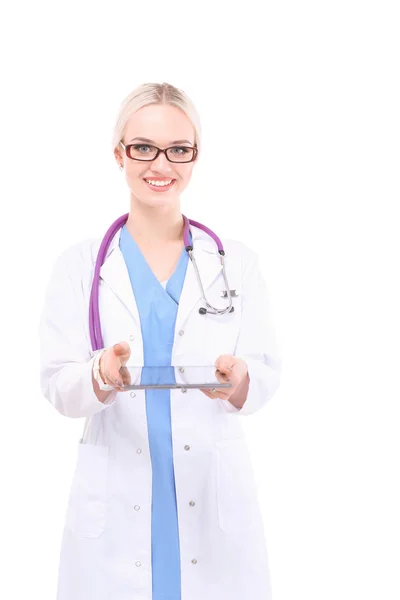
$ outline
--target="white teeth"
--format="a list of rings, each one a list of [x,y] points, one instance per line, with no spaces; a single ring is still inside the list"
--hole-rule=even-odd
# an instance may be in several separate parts
[[[159,181],[149,180],[145,179],[145,181],[152,185],[159,186],[164,186],[169,185],[172,181],[172,179],[167,181]]]

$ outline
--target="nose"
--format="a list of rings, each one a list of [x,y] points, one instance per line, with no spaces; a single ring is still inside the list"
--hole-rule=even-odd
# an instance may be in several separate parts
[[[159,171],[164,173],[166,172],[168,173],[172,171],[172,165],[170,161],[168,161],[168,160],[163,152],[160,152],[158,156],[151,164],[151,170],[155,171],[153,170]]]

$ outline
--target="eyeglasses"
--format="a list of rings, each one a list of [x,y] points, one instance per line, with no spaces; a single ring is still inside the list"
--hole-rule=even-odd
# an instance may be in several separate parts
[[[194,161],[198,153],[198,149],[194,147],[184,146],[173,146],[163,149],[157,147],[152,145],[144,144],[130,144],[125,146],[122,141],[120,143],[123,147],[128,157],[134,160],[143,161],[152,161],[156,159],[161,151],[163,152],[169,161],[175,163],[186,163]]]

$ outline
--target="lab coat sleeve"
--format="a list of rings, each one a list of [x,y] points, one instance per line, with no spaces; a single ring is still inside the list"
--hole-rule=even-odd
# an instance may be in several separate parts
[[[237,409],[227,400],[220,399],[226,411],[238,415],[249,415],[254,413],[264,406],[272,397],[279,386],[281,370],[281,358],[272,317],[270,303],[268,297],[265,279],[260,269],[257,255],[251,251],[251,258],[248,262],[242,277],[242,307],[241,324],[234,355],[242,359],[247,363],[250,382],[246,401],[241,409]]]
[[[105,409],[114,402],[117,392],[112,390],[104,403],[99,401],[94,391],[92,381],[92,367],[97,352],[92,352],[84,318],[88,319],[89,314],[82,291],[82,277],[83,261],[80,252],[74,247],[60,256],[54,265],[46,293],[39,326],[40,350],[40,382],[42,393],[61,414],[68,417],[89,417]]]

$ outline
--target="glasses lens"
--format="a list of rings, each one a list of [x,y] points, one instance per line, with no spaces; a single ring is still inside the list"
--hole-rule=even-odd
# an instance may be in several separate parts
[[[153,146],[145,144],[134,144],[136,145],[131,145],[130,150],[130,154],[131,158],[138,160],[153,160],[157,153],[157,148]]]
[[[167,154],[168,159],[173,162],[189,162],[193,159],[194,153],[193,148],[185,147],[186,146],[180,147],[176,146],[168,149]]]

